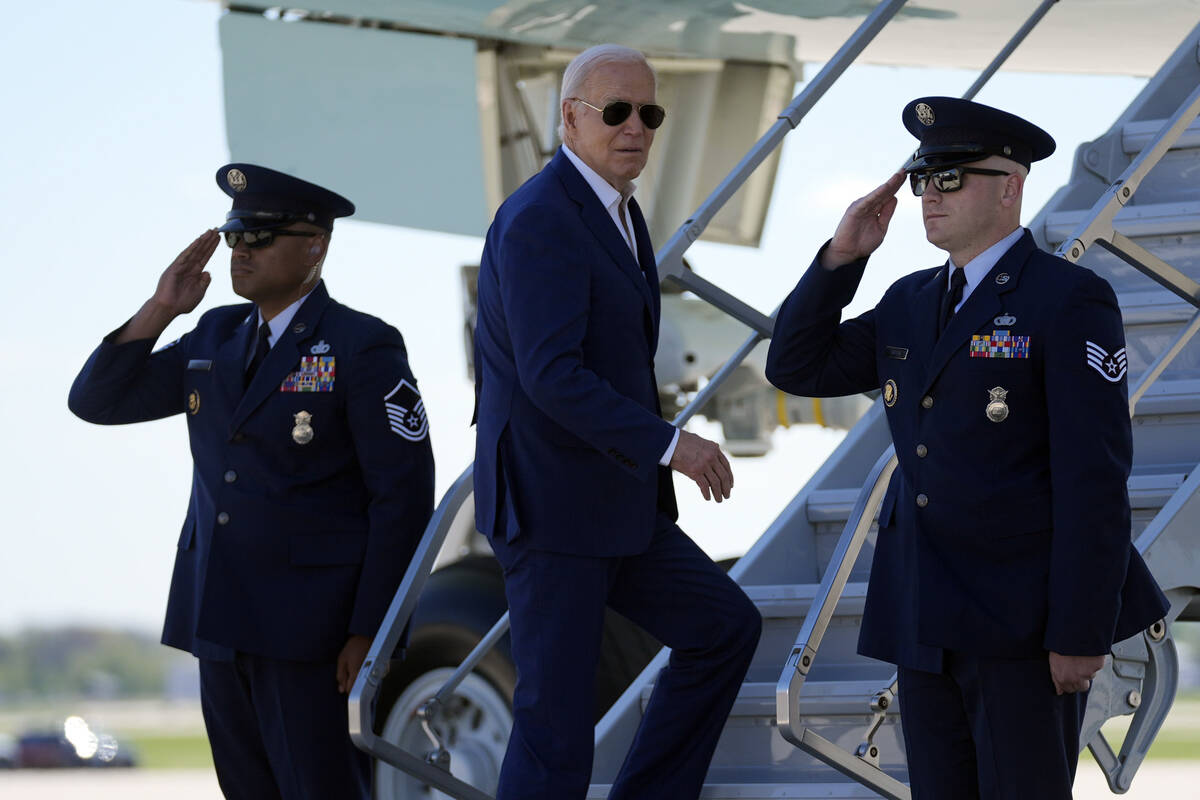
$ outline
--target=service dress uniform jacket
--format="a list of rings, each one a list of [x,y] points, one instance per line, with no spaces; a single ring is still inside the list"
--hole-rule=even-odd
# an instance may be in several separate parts
[[[254,304],[229,305],[206,312],[192,332],[153,353],[149,339],[114,345],[111,334],[93,353],[72,386],[69,408],[82,419],[101,424],[125,424],[185,414],[194,464],[191,497],[179,540],[162,642],[206,658],[229,658],[234,651],[288,661],[333,662],[351,634],[374,637],[432,511],[434,470],[425,413],[399,332],[384,322],[333,301],[321,281],[300,306],[290,326],[270,350],[248,387],[243,377],[259,317]]]
[[[1124,335],[1117,301],[1108,283],[1093,273],[1039,250],[1027,230],[982,280],[939,336],[939,306],[947,286],[946,266],[912,273],[893,284],[874,309],[840,324],[840,310],[851,301],[865,268],[865,260],[827,271],[816,260],[780,309],[767,362],[768,380],[785,391],[804,396],[834,396],[881,389],[899,464],[879,511],[880,526],[859,643],[860,653],[915,669],[939,672],[942,649],[1000,658],[1035,656],[1049,650],[1068,655],[1099,655],[1164,616],[1167,603],[1130,541],[1130,509],[1126,485],[1132,458]]]

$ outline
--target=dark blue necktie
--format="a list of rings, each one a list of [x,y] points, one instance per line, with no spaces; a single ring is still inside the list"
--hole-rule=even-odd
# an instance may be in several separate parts
[[[244,386],[248,387],[270,349],[269,339],[270,331],[268,323],[264,321],[259,327],[255,349],[249,364],[246,368]]]
[[[942,306],[940,310],[940,317],[941,325],[940,330],[944,330],[955,313],[955,307],[961,302],[966,281],[964,270],[960,268],[952,268],[950,278],[950,290],[943,295]]]

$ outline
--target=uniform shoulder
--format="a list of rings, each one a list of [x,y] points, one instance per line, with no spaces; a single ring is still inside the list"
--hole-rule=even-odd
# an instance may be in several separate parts
[[[322,319],[322,328],[335,333],[359,349],[384,344],[403,346],[403,338],[397,328],[379,317],[363,312],[331,299]]]
[[[895,297],[906,297],[919,291],[943,269],[939,266],[915,271],[907,274],[894,281],[884,293],[884,298]]]
[[[1056,255],[1038,249],[1033,251],[1025,266],[1026,273],[1039,285],[1039,292],[1045,293],[1053,301],[1060,303],[1083,299],[1092,298],[1116,304],[1115,293],[1108,281],[1088,268],[1071,262]]]
[[[197,323],[196,328],[215,326],[220,327],[235,326],[242,323],[254,311],[254,305],[250,303],[242,303],[216,307],[203,313]]]

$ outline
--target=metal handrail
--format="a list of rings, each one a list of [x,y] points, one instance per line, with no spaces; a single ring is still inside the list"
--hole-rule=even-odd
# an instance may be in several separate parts
[[[703,202],[693,215],[683,222],[677,231],[657,253],[656,258],[661,280],[670,279],[746,325],[764,338],[771,336],[773,320],[714,284],[683,267],[683,254],[700,236],[723,206],[741,187],[757,168],[782,142],[785,136],[797,127],[802,119],[904,4],[907,0],[882,0],[806,87],[779,115],[777,120]]]
[[[894,446],[890,446],[881,455],[867,477],[836,546],[802,627],[776,685],[776,716],[778,730],[785,739],[860,783],[893,800],[908,800],[910,794],[907,786],[881,770],[867,754],[853,754],[826,740],[801,724],[800,693],[860,551],[898,463]]]
[[[428,524],[349,694],[348,717],[350,736],[355,745],[372,756],[420,779],[459,800],[492,800],[487,794],[456,778],[437,765],[405,751],[376,734],[373,726],[374,708],[391,660],[410,619],[442,545],[463,505],[473,492],[473,463],[465,470],[444,495]]]
[[[1200,114],[1200,86],[1189,97],[1163,125],[1152,140],[1097,200],[1076,229],[1059,247],[1055,254],[1076,263],[1092,244],[1097,244],[1194,306],[1200,309],[1200,284],[1117,231],[1114,226],[1115,216],[1132,200],[1145,177],[1154,168]],[[1135,414],[1136,405],[1200,329],[1200,312],[1196,313],[1168,348],[1163,350],[1141,377],[1137,385],[1130,388],[1129,403],[1131,417]]]

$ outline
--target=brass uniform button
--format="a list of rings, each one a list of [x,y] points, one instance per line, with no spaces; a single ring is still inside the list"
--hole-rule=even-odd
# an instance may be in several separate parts
[[[916,455],[920,458],[924,458],[928,455],[928,450],[926,446],[922,444],[918,444],[916,448]]]
[[[217,523],[221,525],[226,525],[230,520],[230,515],[225,512],[220,512],[217,516]]]
[[[916,506],[923,508],[927,506],[929,501],[928,496],[922,493],[917,495],[916,500]]]
[[[927,395],[922,398],[921,402],[922,408],[929,409],[933,407],[934,401],[932,397]]]
[[[228,470],[224,475],[224,481],[227,483],[234,483],[237,479],[237,473],[233,470]]]

